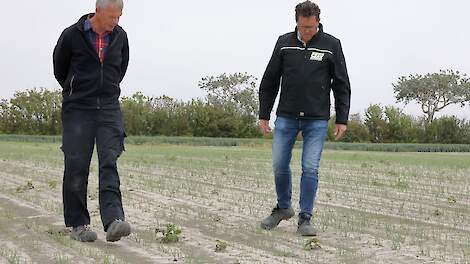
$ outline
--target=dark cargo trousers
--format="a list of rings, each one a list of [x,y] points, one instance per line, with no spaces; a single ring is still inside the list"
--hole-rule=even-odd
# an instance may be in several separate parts
[[[87,208],[87,192],[89,169],[95,143],[96,142],[99,164],[99,203],[101,219],[105,230],[110,223],[117,219],[125,220],[120,189],[120,182],[117,167],[117,160],[124,149],[124,142],[125,134],[123,126],[121,110],[92,110],[68,109],[62,111],[62,125],[63,129],[62,142],[62,149],[64,153],[65,168],[63,182],[63,198],[65,225],[70,228],[90,224],[90,217]]]

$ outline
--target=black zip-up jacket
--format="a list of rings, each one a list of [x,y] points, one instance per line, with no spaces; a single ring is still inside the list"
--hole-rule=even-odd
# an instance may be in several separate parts
[[[330,116],[330,91],[333,90],[335,101],[336,123],[347,124],[350,105],[350,84],[342,48],[339,40],[323,31],[323,27],[320,23],[319,30],[305,46],[297,37],[297,29],[293,32],[280,36],[261,82],[259,92],[260,109],[259,114],[259,119],[269,120],[272,109],[279,90],[279,86],[281,82],[281,92],[279,104],[276,114],[279,116],[302,119],[311,119],[328,120]]]
[[[129,58],[129,51],[127,34],[120,26],[116,26],[110,34],[110,41],[102,63],[101,62],[95,48],[89,40],[84,29],[84,23],[89,15],[87,14],[80,18],[78,22],[63,31],[55,47],[53,55],[54,75],[62,88],[63,102],[62,100],[63,109],[67,108],[88,109],[119,109],[120,84],[126,72]]]

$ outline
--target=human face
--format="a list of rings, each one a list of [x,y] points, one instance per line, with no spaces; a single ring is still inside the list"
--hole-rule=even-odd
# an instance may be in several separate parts
[[[299,16],[298,19],[297,23],[297,27],[301,37],[302,41],[306,43],[310,41],[317,32],[318,31],[319,21],[316,16],[312,16],[308,17]]]
[[[96,13],[95,15],[98,19],[100,25],[102,29],[108,32],[111,32],[118,23],[120,18],[122,14],[122,9],[115,7],[112,5],[108,5],[108,7],[103,9],[99,7],[96,8]]]

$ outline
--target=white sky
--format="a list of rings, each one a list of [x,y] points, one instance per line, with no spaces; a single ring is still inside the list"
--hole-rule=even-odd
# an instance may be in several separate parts
[[[128,32],[131,56],[128,72],[122,84],[123,95],[130,95],[139,90],[150,96],[166,95],[183,100],[204,95],[196,85],[203,76],[225,73],[245,72],[261,78],[278,36],[295,28],[294,7],[300,0],[269,1],[265,0],[247,0],[229,1],[223,0],[181,1],[133,0],[126,2],[120,24]],[[404,107],[395,103],[392,85],[402,75],[433,72],[449,68],[470,74],[470,36],[468,29],[470,25],[470,0],[391,0],[385,1],[363,0],[317,0],[322,11],[321,18],[325,32],[332,34],[342,41],[352,87],[351,113],[363,112],[372,103]],[[95,0],[68,1],[58,0],[36,1],[15,0],[9,1],[2,0],[2,13],[0,20],[2,31],[0,46],[3,53],[0,63],[1,80],[0,89],[0,98],[10,98],[14,92],[35,87],[60,88],[52,75],[52,50],[62,30],[77,21],[81,15],[94,11]],[[454,114],[462,118],[470,119],[470,106],[465,108],[453,107],[445,110],[443,114]],[[405,108],[405,112],[415,115],[421,115],[419,108],[414,104]]]

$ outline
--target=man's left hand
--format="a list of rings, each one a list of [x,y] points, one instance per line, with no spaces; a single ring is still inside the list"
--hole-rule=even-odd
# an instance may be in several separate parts
[[[347,129],[347,125],[341,124],[335,124],[334,133],[335,139],[336,141],[342,138],[344,135]]]

